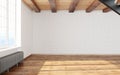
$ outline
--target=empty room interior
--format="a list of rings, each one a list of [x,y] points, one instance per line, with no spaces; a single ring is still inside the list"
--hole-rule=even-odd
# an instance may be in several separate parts
[[[120,75],[120,0],[0,0],[0,75]]]

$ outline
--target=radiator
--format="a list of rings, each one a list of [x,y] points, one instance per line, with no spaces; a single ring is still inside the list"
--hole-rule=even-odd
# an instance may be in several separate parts
[[[8,70],[9,70],[9,68],[13,67],[13,66],[18,64],[18,63],[22,62],[23,58],[23,52],[21,51],[19,52],[18,52],[5,56],[0,58],[0,74]]]

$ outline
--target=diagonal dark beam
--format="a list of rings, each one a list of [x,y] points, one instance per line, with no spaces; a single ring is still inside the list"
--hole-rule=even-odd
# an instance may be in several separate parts
[[[116,4],[115,5],[115,0],[98,0],[101,2],[105,5],[110,8],[115,12],[120,15],[120,6]]]
[[[107,7],[103,9],[103,12],[106,13],[112,10],[108,7]]]
[[[57,12],[56,0],[49,0],[50,5],[52,13],[53,12]]]
[[[94,1],[86,10],[86,12],[90,12],[94,10],[96,7],[100,5],[100,2],[98,0],[94,0]]]
[[[36,12],[40,12],[41,10],[36,3],[35,0],[31,0],[34,5],[34,8]]]
[[[74,12],[76,7],[78,4],[80,0],[73,0],[69,8],[69,12]]]

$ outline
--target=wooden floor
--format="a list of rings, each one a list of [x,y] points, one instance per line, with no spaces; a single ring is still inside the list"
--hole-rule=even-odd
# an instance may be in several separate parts
[[[17,66],[12,68],[11,70],[10,68],[10,72],[7,72],[1,75],[120,75],[120,56],[97,56],[89,55],[73,56],[65,56],[61,55],[57,56],[51,55],[31,55],[30,57],[23,61],[23,63],[19,65],[19,67],[17,67]]]

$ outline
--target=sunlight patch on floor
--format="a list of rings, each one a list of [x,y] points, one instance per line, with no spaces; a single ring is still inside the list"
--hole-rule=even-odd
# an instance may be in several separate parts
[[[118,66],[117,66],[112,63],[110,62],[112,61],[102,60],[83,60],[77,61],[73,60],[75,61],[45,61],[42,67],[41,68],[39,73],[37,74],[40,75],[106,75],[110,74],[108,75],[113,75],[114,72],[116,75],[119,75],[120,74],[120,70]]]

